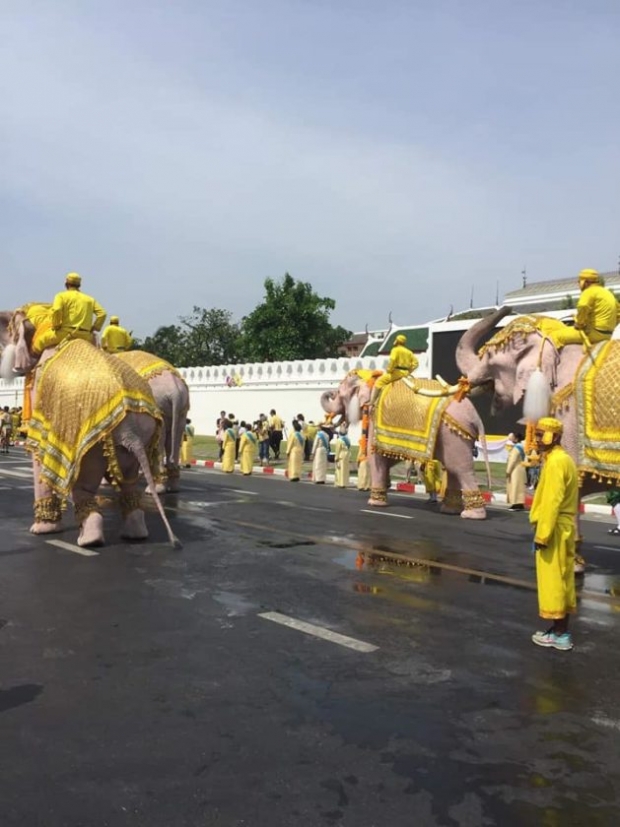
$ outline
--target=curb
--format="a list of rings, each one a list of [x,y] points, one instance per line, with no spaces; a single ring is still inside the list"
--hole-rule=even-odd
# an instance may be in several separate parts
[[[609,516],[613,514],[611,507],[607,505],[580,503],[580,514],[597,514]],[[399,493],[418,494],[427,494],[425,485],[402,482],[397,482],[393,489]],[[269,466],[253,466],[253,474],[263,474],[287,478],[287,470],[282,468],[276,468]],[[486,503],[501,504],[507,504],[506,493],[486,491],[482,491]],[[220,470],[222,466],[221,462],[210,460],[192,460],[192,465]],[[525,502],[526,510],[530,508],[534,498],[528,493]],[[312,480],[312,472],[303,472],[301,478],[307,480]],[[327,474],[326,482],[333,483],[335,478],[333,474]],[[356,488],[355,483],[349,483],[349,488]],[[235,463],[235,470],[239,469],[239,465]]]

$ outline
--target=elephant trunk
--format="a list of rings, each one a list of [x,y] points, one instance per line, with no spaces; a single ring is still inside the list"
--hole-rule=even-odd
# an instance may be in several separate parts
[[[327,391],[322,394],[320,399],[321,405],[324,411],[333,415],[340,414],[344,414],[344,408],[343,403],[337,391]]]
[[[466,331],[460,339],[456,351],[456,361],[462,375],[469,377],[471,381],[476,381],[476,376],[479,360],[476,351],[478,343],[483,336],[491,331],[501,319],[513,311],[508,307],[502,307],[493,313],[480,319]]]

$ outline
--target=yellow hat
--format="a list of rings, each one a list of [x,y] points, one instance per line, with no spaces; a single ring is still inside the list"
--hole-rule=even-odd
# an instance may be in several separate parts
[[[119,324],[119,316],[114,315],[110,317],[110,323],[113,324]]]
[[[597,270],[591,269],[583,269],[579,274],[579,281],[582,281],[595,283],[599,281],[599,274]]]
[[[398,345],[402,345],[406,343],[406,336],[402,334],[400,334],[396,337],[395,342]]]
[[[539,420],[536,425],[536,432],[542,432],[542,443],[547,446],[552,444],[554,436],[563,434],[563,423],[552,417],[544,417]]]
[[[81,287],[81,278],[79,274],[74,272],[70,272],[72,273],[68,273],[65,279],[65,283],[74,286]]]

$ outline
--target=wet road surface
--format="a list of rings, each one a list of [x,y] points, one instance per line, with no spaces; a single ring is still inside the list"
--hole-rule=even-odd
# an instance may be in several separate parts
[[[308,484],[195,470],[186,473],[183,494],[165,497],[168,512],[184,549],[171,551],[155,512],[147,515],[152,540],[137,545],[121,542],[113,508],[104,507],[108,545],[88,558],[75,553],[76,529],[48,538],[29,536],[32,495],[25,456],[0,457],[0,777],[1,825],[49,827],[144,825],[356,826],[609,825],[620,824],[620,677],[617,641],[620,623],[620,545],[606,534],[611,523],[601,519],[583,523],[589,569],[580,588],[580,612],[574,624],[575,651],[566,653],[538,649],[528,639],[538,627],[527,515],[495,509],[484,524],[441,516],[419,499],[394,496],[391,510],[367,513],[364,494]]]

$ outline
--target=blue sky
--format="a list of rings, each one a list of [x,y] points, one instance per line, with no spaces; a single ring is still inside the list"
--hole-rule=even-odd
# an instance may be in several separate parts
[[[385,326],[390,309],[397,324],[420,322],[468,305],[473,284],[476,304],[493,303],[498,281],[501,294],[518,286],[524,264],[531,280],[571,276],[584,267],[616,269],[620,252],[620,93],[620,3],[614,2],[469,0],[465,2],[395,0],[196,0],[115,2],[4,0],[0,13],[0,243],[4,306],[52,298],[70,269],[82,273],[84,289],[141,336],[199,306],[227,308],[239,319],[261,300],[264,278],[290,272],[338,302],[333,320],[355,330]]]

